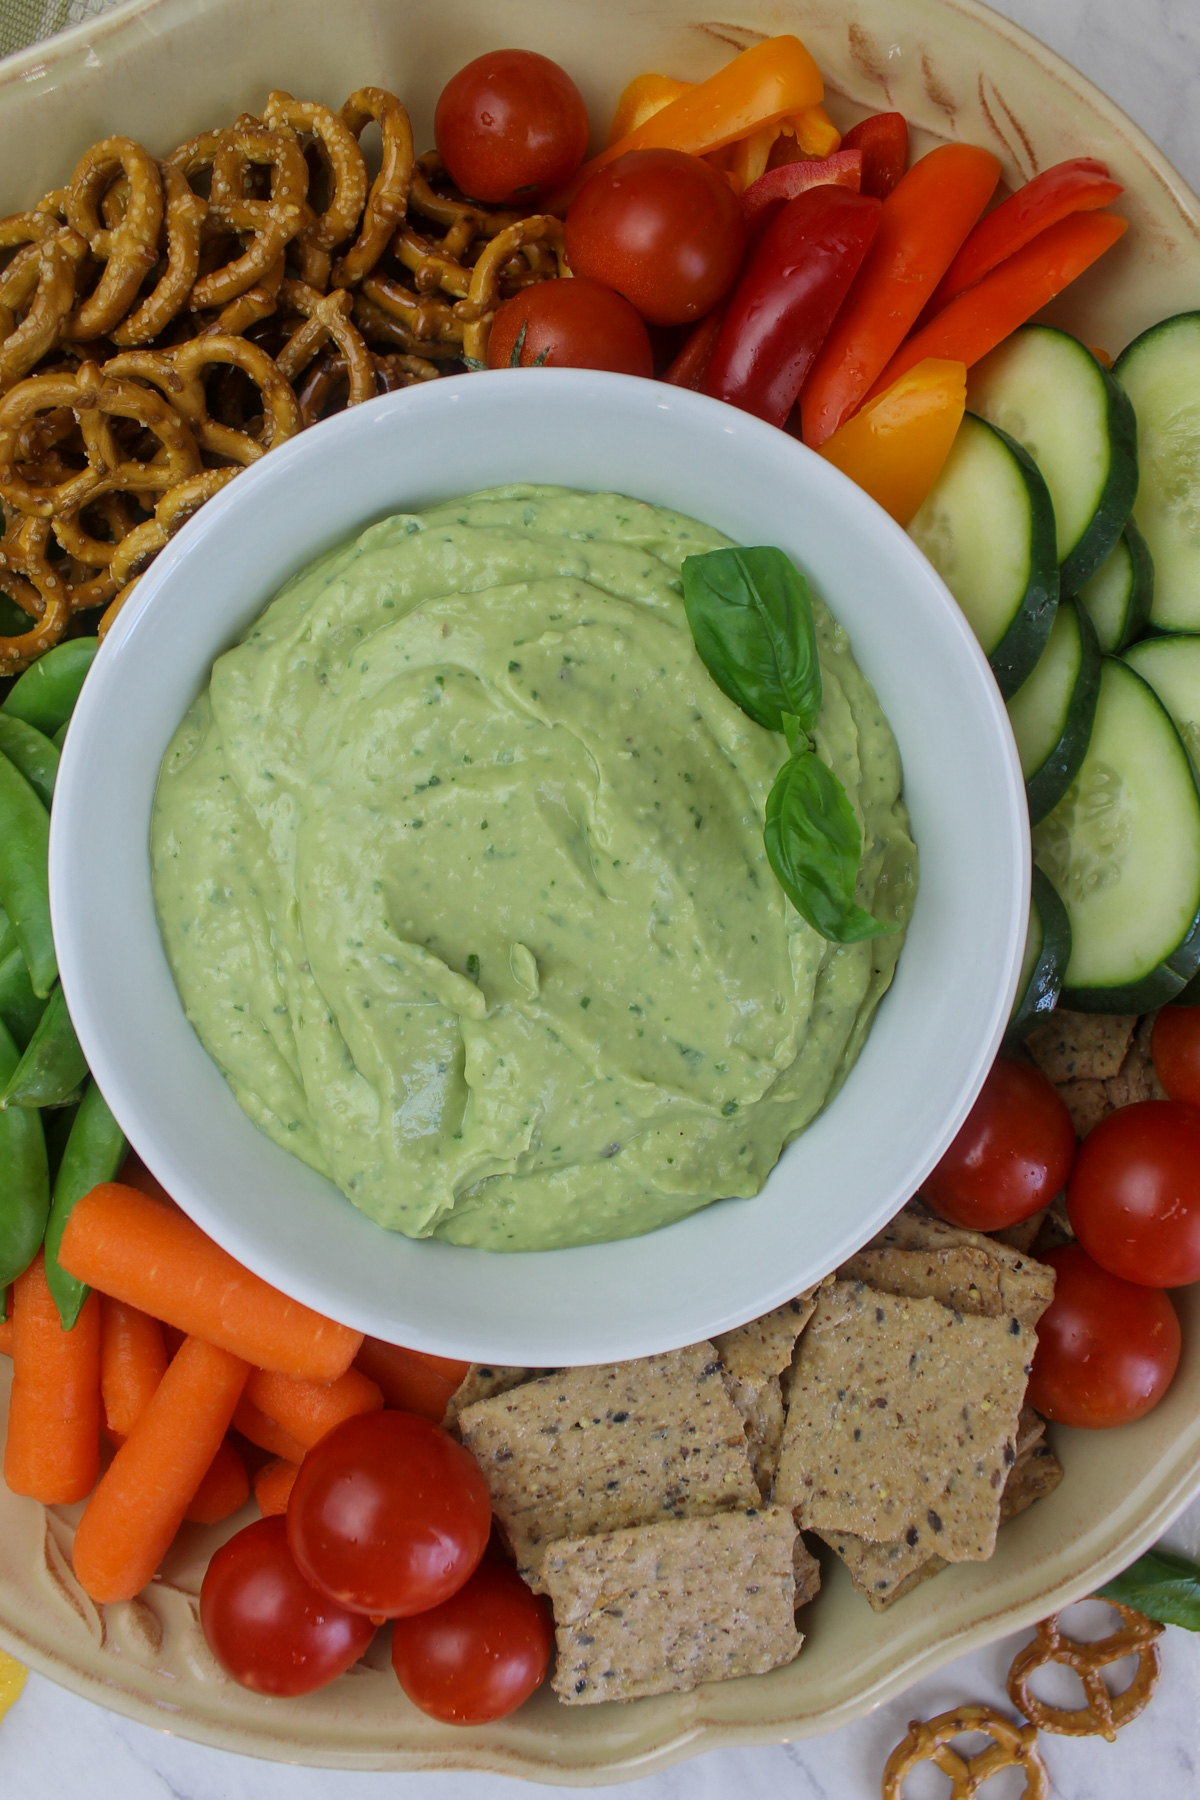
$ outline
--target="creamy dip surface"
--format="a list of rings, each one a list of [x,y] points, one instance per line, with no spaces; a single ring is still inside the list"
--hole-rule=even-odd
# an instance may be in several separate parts
[[[166,950],[189,1018],[246,1112],[271,1138],[335,1181],[352,1202],[385,1228],[501,1251],[569,1246],[643,1233],[723,1197],[756,1194],[786,1145],[830,1099],[858,1055],[901,948],[902,932],[850,947],[827,943],[795,913],[768,866],[762,834],[765,799],[788,750],[721,693],[695,651],[681,596],[681,559],[729,541],[696,521],[623,497],[520,485],[379,522],[290,581],[238,646],[223,656],[171,743],[160,774],[152,827],[153,888]],[[894,737],[838,623],[814,597],[824,689],[815,747],[841,779],[865,833],[858,901],[884,922],[908,923],[917,874]]]

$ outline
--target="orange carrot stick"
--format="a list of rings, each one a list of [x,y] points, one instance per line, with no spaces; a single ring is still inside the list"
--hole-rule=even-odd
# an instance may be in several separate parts
[[[12,1356],[13,1336],[12,1311],[13,1305],[11,1288],[5,1291],[4,1319],[0,1321],[0,1352]]]
[[[215,1524],[229,1517],[247,1502],[250,1492],[250,1481],[244,1461],[227,1437],[221,1442],[185,1512],[186,1520],[205,1525]]]
[[[285,1459],[277,1459],[266,1464],[254,1475],[254,1491],[257,1502],[264,1517],[276,1516],[286,1513],[291,1490],[299,1471],[298,1465]]]
[[[388,1406],[415,1413],[440,1424],[450,1399],[469,1371],[470,1364],[392,1345],[373,1337],[366,1337],[355,1360],[355,1367],[378,1385]]]
[[[13,1318],[13,1372],[3,1476],[10,1490],[50,1504],[72,1504],[91,1492],[98,1472],[100,1413],[99,1300],[93,1295],[88,1299],[73,1330],[64,1332],[45,1277],[42,1251],[14,1285]]]
[[[298,1379],[269,1371],[254,1370],[248,1379],[244,1397],[305,1448],[310,1448],[333,1427],[347,1418],[383,1408],[383,1394],[374,1381],[353,1367],[333,1383],[320,1383]]]
[[[96,1603],[130,1599],[150,1581],[171,1543],[225,1436],[249,1369],[243,1359],[192,1335],[173,1359],[156,1392],[96,1488],[77,1527],[73,1551],[74,1572],[85,1590]]]
[[[130,1187],[105,1182],[77,1201],[63,1234],[59,1260],[68,1271],[87,1284],[258,1366],[319,1381],[333,1381],[347,1370],[362,1342],[361,1336],[290,1299],[236,1262],[181,1212]]]
[[[168,1364],[161,1325],[146,1313],[102,1295],[100,1341],[100,1379],[106,1429],[113,1438],[126,1438],[159,1384]]]
[[[233,1416],[233,1427],[253,1444],[270,1452],[272,1456],[300,1463],[306,1452],[305,1446],[296,1440],[243,1394]]]

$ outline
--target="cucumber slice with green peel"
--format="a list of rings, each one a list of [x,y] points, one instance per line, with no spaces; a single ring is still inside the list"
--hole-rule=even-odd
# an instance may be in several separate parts
[[[1171,716],[1191,759],[1194,771],[1200,780],[1200,635],[1179,634],[1144,640],[1127,651],[1124,659],[1154,690]]]
[[[1031,906],[1025,953],[1016,999],[1005,1035],[1003,1048],[1010,1051],[1035,1027],[1047,1018],[1057,1003],[1070,957],[1071,937],[1069,918],[1061,900],[1046,875],[1034,864],[1032,870]]]
[[[1118,654],[1142,635],[1149,623],[1154,589],[1154,565],[1149,549],[1134,520],[1130,517],[1117,544],[1096,573],[1080,590],[1077,597],[1088,613],[1095,628],[1101,651],[1106,654]]]
[[[1115,364],[1114,374],[1131,399],[1138,423],[1138,453],[1142,472],[1134,508],[1135,519],[1148,544],[1155,568],[1155,590],[1150,623],[1161,631],[1200,632],[1200,311],[1180,314],[1148,329],[1129,345]]]
[[[1092,730],[1100,684],[1101,654],[1089,616],[1073,599],[1060,602],[1052,630],[1038,665],[1007,705],[1025,780],[1031,823],[1036,824],[1052,810],[1067,791],[1084,760]]]
[[[1015,692],[1037,664],[1050,632],[1059,593],[1054,514],[1046,485],[1029,455],[1004,433],[967,413],[936,483],[907,530],[944,580],[977,636],[1005,698]]]
[[[1033,458],[1046,481],[1054,508],[1062,591],[1073,595],[1090,579],[1111,553],[1130,515],[1138,485],[1137,424],[1127,393],[1084,344],[1054,327],[1035,325],[1021,327],[971,370],[968,385],[968,408],[1015,437]]]
[[[1067,908],[1073,942],[1061,1002],[1072,1010],[1129,1013],[1148,1011],[1175,998],[1200,968],[1200,797],[1185,748],[1165,707],[1146,681],[1121,659],[1103,658],[1100,690],[1089,748],[1073,784],[1058,805],[1033,831],[1033,852]]]

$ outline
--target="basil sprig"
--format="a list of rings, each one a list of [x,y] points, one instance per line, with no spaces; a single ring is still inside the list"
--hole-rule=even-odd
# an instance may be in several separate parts
[[[1162,1623],[1175,1625],[1193,1631],[1200,1631],[1200,1567],[1184,1558],[1160,1547],[1146,1553],[1122,1573],[1098,1590],[1098,1597],[1120,1602]]]
[[[760,726],[785,735],[791,751],[768,796],[764,833],[765,850],[778,881],[802,917],[829,941],[849,944],[894,931],[858,906],[854,898],[862,857],[862,836],[842,784],[812,748],[811,736],[822,704],[821,676],[811,602],[806,583],[787,557],[775,547],[721,549],[684,559],[681,570],[685,608],[697,651],[718,687]]]

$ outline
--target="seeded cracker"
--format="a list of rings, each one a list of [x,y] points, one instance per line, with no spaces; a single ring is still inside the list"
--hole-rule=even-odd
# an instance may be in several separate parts
[[[1025,1047],[1038,1067],[1055,1084],[1087,1079],[1108,1080],[1119,1073],[1134,1033],[1137,1015],[1114,1015],[1078,1013],[1056,1008],[1045,1023],[1034,1029],[1025,1040]]]
[[[483,1400],[509,1391],[541,1375],[543,1370],[508,1366],[471,1364],[460,1385],[450,1397],[442,1423],[444,1429],[452,1430],[464,1408]]]
[[[992,1318],[1013,1314],[1032,1327],[1053,1298],[1054,1270],[1027,1255],[983,1234],[946,1224],[912,1205],[891,1221],[877,1237],[838,1271],[842,1279],[863,1281],[883,1291],[920,1298],[933,1298],[960,1311]]]
[[[556,1618],[557,1660],[553,1688],[567,1703],[584,1704],[690,1690],[702,1682],[764,1672],[794,1659],[803,1641],[794,1624],[793,1543],[797,1534],[789,1513],[771,1507],[689,1520],[675,1519],[555,1544],[547,1550],[542,1570]]]
[[[932,1300],[901,1299],[841,1280],[822,1295],[799,1344],[775,1490],[776,1503],[792,1506],[799,1526],[820,1531],[848,1531],[875,1542],[896,1542],[912,1529],[931,1529],[939,1552],[949,1560],[986,1560],[994,1547],[1001,1493],[1036,1338],[1018,1319],[1001,1320],[964,1316]]]
[[[727,1508],[759,1506],[741,1418],[726,1392],[721,1364],[711,1343],[704,1342],[679,1351],[621,1364],[563,1370],[465,1409],[458,1419],[463,1442],[478,1461],[491,1492],[493,1508],[509,1538],[522,1574],[537,1588],[540,1560],[548,1543],[670,1518],[696,1517]]]
[[[753,1472],[763,1499],[769,1498],[777,1463],[784,1422],[784,1408],[780,1377],[790,1367],[797,1338],[815,1309],[814,1289],[809,1290],[772,1312],[713,1340],[724,1366],[726,1388],[743,1419]]]

